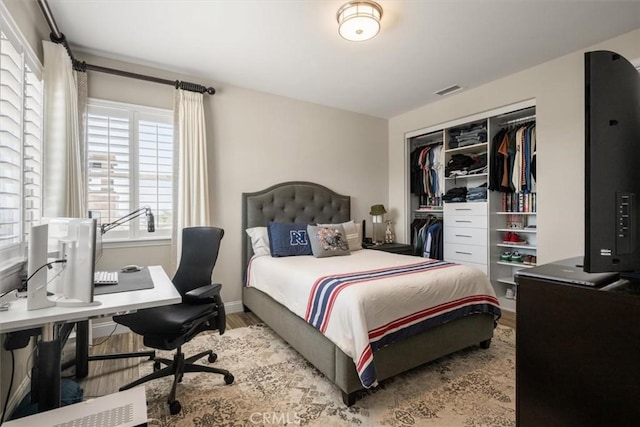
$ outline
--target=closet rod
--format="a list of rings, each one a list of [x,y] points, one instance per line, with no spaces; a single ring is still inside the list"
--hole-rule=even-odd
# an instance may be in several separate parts
[[[63,45],[67,51],[73,65],[74,70],[83,72],[90,71],[94,71],[152,82],[162,84],[170,85],[180,89],[201,93],[206,93],[210,95],[216,94],[214,87],[207,87],[203,85],[177,80],[171,80],[124,71],[105,67],[88,64],[86,62],[75,59],[64,35],[59,29],[57,25],[46,0],[38,0],[38,4],[51,31],[50,37],[52,42]]]
[[[503,126],[511,124],[519,123],[525,121],[529,121],[534,120],[536,119],[536,115],[530,115],[532,116],[528,116],[510,120],[500,123],[499,126]]]

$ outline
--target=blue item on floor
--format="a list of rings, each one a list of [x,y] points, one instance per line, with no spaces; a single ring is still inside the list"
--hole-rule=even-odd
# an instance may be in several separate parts
[[[65,406],[83,401],[83,390],[75,381],[68,379],[61,379],[61,406]],[[16,409],[15,409],[10,418],[11,420],[24,417],[30,415],[32,415],[38,412],[38,403],[31,403],[31,392],[29,392],[23,399]]]

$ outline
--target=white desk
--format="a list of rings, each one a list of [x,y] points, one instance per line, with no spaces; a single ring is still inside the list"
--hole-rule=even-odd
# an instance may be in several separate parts
[[[27,311],[27,298],[21,298],[12,302],[9,310],[0,314],[0,333],[12,332],[60,322],[71,322],[104,316],[108,316],[130,311],[158,306],[176,304],[181,302],[182,298],[161,266],[150,266],[149,271],[154,284],[154,288],[148,289],[99,295],[94,297],[95,301],[100,301],[101,305],[81,307],[51,307],[37,310]]]
[[[34,364],[38,371],[37,393],[40,411],[60,407],[60,371],[61,367],[60,354],[62,347],[62,342],[65,338],[60,336],[60,325],[78,322],[86,327],[87,319],[124,313],[146,308],[180,303],[182,298],[161,266],[150,266],[149,271],[154,287],[147,289],[106,294],[94,296],[94,300],[101,301],[99,305],[80,307],[52,307],[36,310],[28,311],[26,297],[13,301],[9,310],[0,314],[0,333],[16,332],[36,328],[40,328],[40,338],[38,342],[38,356]],[[88,363],[85,356],[84,364]],[[70,330],[70,325],[64,325]]]

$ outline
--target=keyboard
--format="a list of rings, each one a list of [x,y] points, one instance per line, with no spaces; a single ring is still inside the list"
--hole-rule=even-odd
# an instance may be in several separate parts
[[[113,271],[107,272],[109,271],[96,271],[94,274],[94,286],[113,285],[118,285],[118,272]]]

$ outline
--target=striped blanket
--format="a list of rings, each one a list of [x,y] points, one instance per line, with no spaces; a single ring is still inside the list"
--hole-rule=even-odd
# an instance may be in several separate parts
[[[275,258],[265,256],[252,259],[249,267],[247,285],[265,292],[320,331],[353,359],[363,386],[369,388],[377,384],[373,358],[377,349],[396,341],[460,317],[474,313],[491,313],[498,319],[500,311],[495,294],[487,277],[479,270],[443,261],[411,257],[378,251],[362,250],[348,256],[317,259],[310,256]]]

